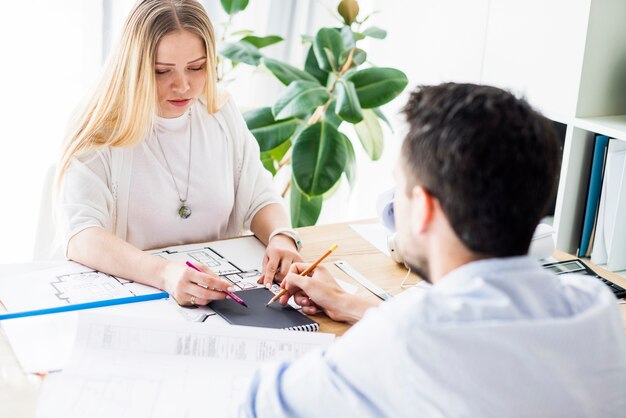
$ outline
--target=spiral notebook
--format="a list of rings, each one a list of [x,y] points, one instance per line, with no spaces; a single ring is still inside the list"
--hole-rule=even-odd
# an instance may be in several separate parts
[[[221,300],[212,302],[209,307],[231,324],[260,327],[304,331],[319,331],[319,324],[289,305],[283,306],[276,302],[266,307],[267,302],[275,295],[264,287],[255,289],[233,292],[246,302],[247,308],[230,299]]]

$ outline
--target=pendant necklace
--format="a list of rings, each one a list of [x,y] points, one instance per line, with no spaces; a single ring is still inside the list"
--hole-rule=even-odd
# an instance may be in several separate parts
[[[187,182],[186,189],[184,197],[180,195],[179,189],[168,161],[166,157],[157,134],[156,133],[157,144],[158,144],[164,159],[169,172],[172,178],[178,197],[180,204],[178,211],[178,216],[183,219],[187,219],[191,214],[192,212],[190,208],[186,203],[188,197],[189,189],[190,170],[191,160],[192,121],[191,120],[191,110],[190,108],[188,113],[189,125],[189,146],[188,159]]]

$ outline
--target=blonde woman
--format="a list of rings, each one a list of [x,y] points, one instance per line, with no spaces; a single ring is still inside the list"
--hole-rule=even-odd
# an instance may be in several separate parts
[[[59,197],[57,207],[66,257],[101,271],[164,289],[182,305],[205,305],[212,300],[223,299],[230,284],[207,269],[197,272],[179,263],[148,254],[142,250],[187,243],[208,241],[238,235],[248,227],[267,247],[261,280],[268,287],[277,274],[287,272],[292,262],[300,260],[298,238],[288,227],[288,218],[271,183],[271,177],[259,161],[259,149],[232,100],[217,94],[215,40],[212,24],[201,4],[192,0],[143,0],[137,2],[126,21],[120,44],[110,58],[99,86],[78,117],[66,143],[58,174]]]

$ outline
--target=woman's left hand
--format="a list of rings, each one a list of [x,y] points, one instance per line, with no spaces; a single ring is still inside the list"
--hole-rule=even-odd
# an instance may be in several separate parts
[[[267,246],[265,255],[263,261],[263,271],[257,283],[262,284],[269,289],[275,279],[279,283],[288,273],[292,263],[297,262],[303,262],[302,258],[298,252],[295,244],[292,239],[286,236],[278,234],[271,239]]]

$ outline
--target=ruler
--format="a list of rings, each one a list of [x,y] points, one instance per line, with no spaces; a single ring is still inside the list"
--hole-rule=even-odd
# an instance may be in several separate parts
[[[393,295],[391,295],[362,275],[357,271],[349,264],[346,261],[340,260],[334,262],[334,264],[341,270],[349,276],[353,278],[367,289],[378,297],[385,301],[391,299]]]

